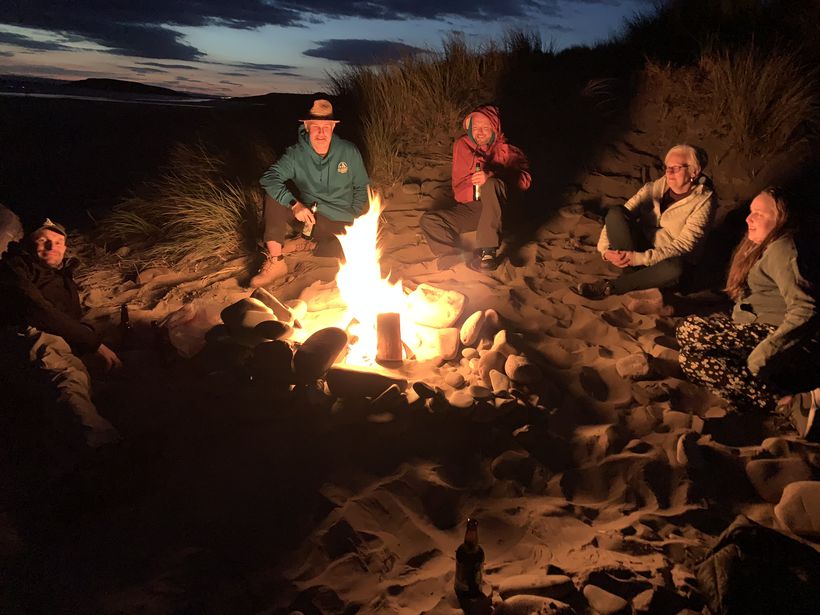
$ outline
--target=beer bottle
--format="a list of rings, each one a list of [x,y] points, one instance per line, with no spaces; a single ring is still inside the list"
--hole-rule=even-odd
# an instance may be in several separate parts
[[[128,304],[122,304],[120,310],[120,321],[119,325],[120,339],[120,344],[122,348],[129,348],[133,345],[134,331],[129,317]]]
[[[473,200],[476,201],[480,200],[480,186],[474,183],[473,188]],[[475,166],[475,172],[481,172],[481,165],[477,162]]]
[[[315,227],[315,223],[308,222],[304,223],[301,235],[304,239],[308,240],[312,239]],[[318,206],[315,201],[310,208],[310,210],[313,214],[315,219],[316,211],[317,213]]]
[[[485,555],[483,550],[478,541],[478,521],[473,518],[468,518],[466,528],[464,541],[458,548],[456,552],[456,569],[454,583],[455,593],[460,600],[481,597],[482,572]]]

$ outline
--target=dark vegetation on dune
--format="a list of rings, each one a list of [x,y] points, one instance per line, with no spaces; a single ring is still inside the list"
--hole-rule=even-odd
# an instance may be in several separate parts
[[[51,487],[48,469],[61,461],[47,456],[39,439],[49,426],[31,415],[27,441],[0,423],[0,551],[0,613],[92,613],[108,595],[107,612],[136,612],[144,602],[175,613],[279,612],[265,609],[285,590],[267,572],[306,537],[335,504],[319,491],[327,477],[352,467],[387,473],[412,456],[458,459],[467,474],[504,444],[484,426],[430,415],[413,424],[373,425],[355,414],[330,420],[327,412],[284,412],[273,417],[245,390],[233,390],[185,366],[147,369],[143,390],[126,400],[100,392],[100,403],[122,420],[146,407],[161,408],[176,392],[191,391],[182,408],[154,432],[127,444],[129,456],[86,468]],[[713,151],[707,171],[721,178],[726,210],[748,201],[763,185],[781,178],[796,182],[815,168],[820,120],[820,7],[813,0],[747,1],[671,0],[650,17],[633,19],[618,38],[600,45],[556,52],[535,35],[513,32],[501,43],[475,51],[457,37],[448,38],[440,55],[407,58],[386,67],[349,69],[331,77],[330,89],[343,120],[339,132],[362,146],[375,184],[388,193],[431,166],[446,164],[463,115],[478,103],[493,101],[501,105],[506,135],[529,154],[536,182],[509,217],[510,242],[522,244],[573,195],[580,192],[610,146],[634,129],[633,118],[647,110],[661,113],[657,134],[643,137],[667,147],[687,138]],[[0,201],[17,212],[29,227],[47,214],[89,230],[99,252],[84,268],[116,273],[161,263],[181,267],[207,259],[222,260],[254,250],[261,173],[296,137],[297,119],[309,106],[311,95],[272,95],[196,108],[160,107],[46,99],[0,99]],[[731,503],[751,496],[731,490],[704,494],[717,504],[686,521],[716,535],[731,519]],[[425,511],[438,529],[450,530],[457,504],[425,492]],[[649,162],[639,175],[658,177],[663,150],[626,153]],[[565,470],[569,454],[557,446],[545,449],[545,466]],[[325,599],[329,611],[342,607],[336,594],[305,598],[307,614]],[[718,247],[733,246],[737,226],[716,232]],[[604,203],[592,196],[583,204],[590,214],[600,214]],[[727,224],[743,219],[741,209],[721,212]],[[742,491],[745,483],[728,474],[725,483]],[[112,253],[122,245],[131,248],[127,258]],[[195,543],[208,548],[171,549]],[[24,399],[33,408],[43,400]]]

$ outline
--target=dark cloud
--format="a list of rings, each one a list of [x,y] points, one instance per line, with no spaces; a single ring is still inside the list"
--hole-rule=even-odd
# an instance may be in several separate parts
[[[383,40],[346,39],[330,39],[316,43],[318,47],[304,51],[304,55],[312,57],[334,60],[356,65],[372,65],[398,59],[400,57],[425,51],[425,50],[398,42]]]
[[[230,63],[228,66],[240,69],[265,71],[270,72],[276,72],[278,73],[284,71],[293,70],[298,68],[290,65],[272,64],[245,62],[239,62],[235,63]]]
[[[571,27],[566,26],[559,24],[548,24],[543,27],[547,30],[556,32],[565,33],[573,32],[575,29]]]
[[[8,44],[28,49],[34,50],[49,51],[62,50],[66,48],[62,43],[55,41],[40,41],[20,34],[9,32],[0,32],[0,44]]]
[[[118,67],[139,74],[152,74],[156,73],[167,74],[168,71],[160,69],[154,68],[144,67],[122,66]]]
[[[136,64],[143,66],[159,67],[165,69],[181,69],[200,70],[200,67],[196,66],[183,64],[179,64],[156,62],[136,62]]]
[[[238,83],[229,81],[227,80],[222,80],[218,83],[221,84],[232,86],[242,87],[243,84]]]
[[[248,77],[249,75],[248,73],[234,72],[222,72],[218,74],[223,76],[242,77]]]
[[[623,4],[620,0],[459,0],[322,0],[120,0],[3,0],[0,4],[0,23],[49,31],[59,36],[91,41],[109,48],[116,53],[128,56],[175,60],[198,60],[205,54],[185,42],[184,35],[173,28],[218,25],[241,29],[252,29],[268,25],[303,27],[331,18],[355,18],[394,20],[421,18],[441,20],[454,17],[484,21],[494,21],[506,18],[529,19],[560,16],[564,7],[574,4]],[[22,37],[22,41],[31,49],[59,49],[59,43],[40,43],[43,47],[34,47],[38,42]]]

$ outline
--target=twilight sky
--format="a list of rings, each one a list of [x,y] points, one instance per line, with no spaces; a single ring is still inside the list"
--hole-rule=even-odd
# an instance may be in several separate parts
[[[654,0],[166,0],[1,0],[0,5],[0,74],[17,74],[68,79],[99,77],[125,79],[192,92],[237,96],[244,96],[275,92],[312,92],[324,88],[326,74],[349,64],[370,64],[416,50],[438,49],[449,32],[462,32],[471,46],[492,40],[500,41],[504,32],[512,28],[539,32],[545,44],[551,41],[557,49],[603,41],[620,29],[624,18],[651,9]]]

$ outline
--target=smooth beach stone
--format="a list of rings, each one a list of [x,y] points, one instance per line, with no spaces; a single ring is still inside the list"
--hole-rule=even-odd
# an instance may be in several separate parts
[[[499,329],[500,323],[500,317],[498,313],[495,309],[489,308],[484,311],[487,326],[495,330]]]
[[[501,581],[498,588],[499,595],[503,598],[508,598],[509,596],[523,594],[543,596],[553,598],[562,598],[573,593],[575,589],[571,579],[564,575],[554,575],[538,573],[509,576]]]
[[[552,598],[542,596],[522,594],[511,596],[496,605],[492,615],[575,615],[576,611],[567,604]]]
[[[489,399],[494,397],[493,392],[489,389],[483,386],[479,385],[472,385],[468,387],[469,393],[476,399]]]
[[[365,369],[348,366],[336,365],[327,370],[325,378],[330,391],[333,396],[350,399],[359,399],[367,397],[376,398],[393,385],[397,386],[399,392],[403,392],[409,385],[405,379]],[[297,351],[295,359],[299,356]]]
[[[820,537],[820,481],[802,481],[789,484],[785,487],[780,501],[774,508],[775,517],[783,527],[800,536],[815,538]]]
[[[422,381],[418,381],[413,383],[412,388],[415,392],[420,398],[425,399],[431,398],[435,396],[436,392],[434,388]]]
[[[285,306],[290,311],[294,320],[298,321],[304,318],[308,311],[308,304],[304,300],[298,299],[294,299],[283,302]]]
[[[747,476],[760,497],[769,503],[776,503],[780,501],[784,488],[791,483],[810,480],[812,476],[811,468],[801,459],[797,458],[789,459],[762,459],[752,460],[747,463],[745,468]]]
[[[513,354],[518,354],[516,347],[510,342],[507,330],[502,329],[495,334],[492,344],[491,350],[498,352],[506,356]]]
[[[483,311],[477,311],[470,315],[462,326],[460,332],[460,338],[462,343],[466,346],[474,346],[480,341],[486,319]]]
[[[787,457],[790,452],[788,441],[780,437],[771,437],[763,440],[761,444],[762,449],[766,451],[774,457]]]
[[[290,309],[281,302],[273,295],[265,289],[260,287],[254,290],[250,297],[261,302],[273,312],[277,319],[284,322],[293,323],[294,317]]]
[[[261,342],[254,349],[251,361],[251,372],[255,382],[259,384],[272,383],[291,383],[293,379],[292,363],[293,355],[292,349],[286,342],[279,340]]]
[[[437,288],[423,282],[405,298],[405,313],[411,316],[416,323],[435,328],[451,328],[461,315],[466,299],[464,295],[456,291]]]
[[[625,611],[628,605],[626,600],[595,585],[590,584],[583,587],[583,594],[589,604],[595,611],[601,615],[614,615]]]
[[[481,357],[478,363],[478,372],[481,379],[489,384],[490,382],[490,373],[492,370],[503,371],[504,369],[506,358],[503,354],[497,351],[489,350]]]
[[[642,352],[638,352],[616,360],[615,365],[617,373],[623,378],[631,378],[633,379],[646,377],[650,372],[650,365],[646,354]]]
[[[444,382],[448,385],[454,388],[459,388],[464,385],[465,379],[463,375],[457,371],[454,371],[447,374],[444,379]]]
[[[277,320],[262,321],[254,327],[254,331],[267,339],[272,340],[287,339],[292,334],[293,330],[288,324]]]
[[[492,368],[489,373],[489,377],[493,392],[496,394],[509,391],[511,384],[509,377],[501,371]]]
[[[478,369],[480,359],[477,357],[473,357],[475,358],[470,359],[468,363],[468,367],[472,372],[476,372]]]
[[[447,395],[447,400],[449,404],[456,408],[464,409],[472,407],[474,403],[474,398],[467,389],[458,389]]]
[[[266,320],[274,320],[274,313],[262,302],[252,298],[244,298],[223,309],[220,315],[223,322],[228,328],[232,334],[238,333],[244,329],[252,328],[259,322]]]
[[[383,413],[388,413],[406,405],[406,397],[403,396],[403,390],[397,384],[393,383],[380,394],[371,401],[369,411],[376,414]]]
[[[311,335],[297,350],[294,357],[294,372],[298,382],[303,383],[312,382],[322,377],[333,364],[345,348],[348,342],[348,336],[344,330],[334,327],[329,327],[318,331]]]
[[[478,357],[478,350],[474,348],[470,347],[466,347],[461,350],[462,357],[468,360],[474,358]]]
[[[684,428],[689,429],[692,423],[692,415],[683,412],[671,410],[665,410],[663,413],[662,422],[672,430]]]
[[[523,384],[532,384],[540,381],[542,377],[540,369],[523,355],[511,355],[506,358],[504,368],[504,372],[512,381]]]

